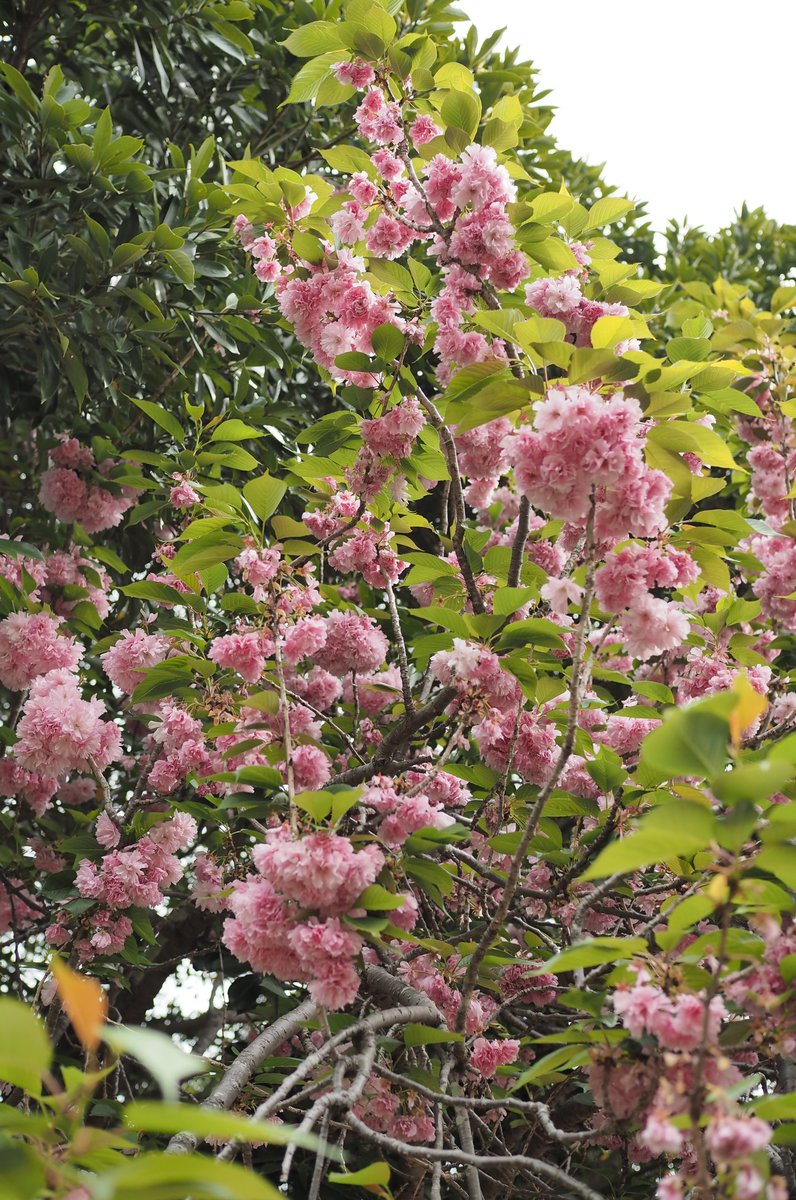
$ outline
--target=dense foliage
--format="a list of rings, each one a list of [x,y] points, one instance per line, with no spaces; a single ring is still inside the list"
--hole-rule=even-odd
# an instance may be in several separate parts
[[[2,194],[3,496],[8,531],[0,544],[0,821],[2,1188],[18,1200],[217,1197],[553,1197],[772,1200],[794,1196],[796,892],[796,710],[791,683],[796,612],[795,283],[787,233],[744,211],[726,239],[671,228],[666,262],[655,262],[644,217],[552,142],[531,66],[457,31],[457,12],[443,0],[374,0],[288,5],[220,1],[206,4],[38,5],[7,20],[0,111],[8,169]]]

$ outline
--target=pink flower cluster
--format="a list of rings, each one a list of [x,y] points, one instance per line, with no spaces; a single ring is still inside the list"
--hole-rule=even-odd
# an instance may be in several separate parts
[[[305,659],[312,658],[317,665],[334,676],[342,677],[350,673],[368,674],[377,670],[385,662],[388,646],[387,639],[372,619],[349,612],[335,611],[325,618],[311,617],[300,620],[286,635],[284,653],[286,661],[294,665]]]
[[[638,1039],[646,1034],[654,1036],[663,1048],[678,1051],[693,1051],[701,1045],[705,1017],[705,999],[693,993],[683,992],[670,996],[658,987],[641,979],[632,986],[618,989],[613,998],[613,1007],[632,1036]],[[715,1044],[722,1022],[728,1015],[722,998],[716,995],[707,1003],[707,1040]]]
[[[57,669],[34,679],[17,728],[18,740],[13,749],[14,758],[26,770],[42,775],[59,777],[67,775],[70,771],[91,772],[93,763],[101,771],[121,756],[121,740],[119,728],[110,721],[101,720],[106,711],[103,701],[96,698],[86,701],[81,697],[78,678],[66,669]]]
[[[152,734],[152,741],[162,754],[149,772],[148,782],[156,791],[165,794],[171,793],[191,775],[202,776],[212,774],[223,769],[221,756],[208,750],[204,738],[201,723],[176,704],[166,702],[161,709],[161,721]]]
[[[632,544],[609,556],[595,574],[596,594],[600,605],[610,612],[621,612],[619,626],[628,652],[636,658],[646,659],[677,647],[688,636],[690,625],[683,608],[651,594],[653,588],[681,588],[695,581],[699,573],[699,567],[687,553],[669,547],[664,550],[656,546]]]
[[[351,61],[337,63],[333,69],[335,77],[340,83],[349,85],[359,90],[363,90],[371,84],[375,77],[375,72],[370,64],[361,59],[356,58]]]
[[[435,1137],[435,1124],[433,1118],[424,1111],[419,1097],[413,1105],[405,1090],[399,1096],[387,1081],[377,1075],[371,1075],[366,1084],[362,1100],[355,1105],[353,1111],[364,1123],[377,1132],[384,1133],[406,1143],[430,1142]],[[402,1105],[412,1105],[407,1113],[401,1112]]]
[[[367,387],[374,385],[377,376],[361,371],[344,370],[335,366],[336,357],[351,350],[372,354],[371,334],[377,326],[388,322],[403,330],[396,302],[386,296],[378,296],[363,275],[364,263],[346,250],[340,250],[336,266],[308,264],[309,277],[304,279],[292,276],[277,283],[277,297],[281,313],[294,327],[297,336],[310,350],[318,363],[336,379]]]
[[[430,671],[443,685],[453,685],[459,694],[459,703],[472,707],[480,703],[500,712],[516,712],[521,696],[520,688],[516,678],[504,670],[497,655],[483,647],[459,638],[454,638],[452,651],[438,651],[430,660]]]
[[[235,915],[224,923],[224,942],[239,959],[250,962],[253,968],[284,980],[306,982],[315,1001],[334,1010],[352,1003],[359,989],[359,977],[353,961],[362,946],[362,938],[339,919],[352,910],[364,889],[374,882],[384,863],[382,852],[370,844],[357,853],[349,840],[332,833],[318,833],[294,841],[285,827],[268,833],[266,843],[255,848],[253,858],[257,873],[233,884],[228,906]]]
[[[19,797],[24,800],[37,816],[41,816],[49,805],[58,788],[58,782],[55,777],[28,771],[22,767],[11,757],[0,758],[0,795],[8,797]]]
[[[761,535],[748,538],[748,548],[762,563],[764,570],[753,583],[753,592],[761,602],[763,614],[789,632],[796,631],[796,600],[787,598],[796,590],[796,539],[784,536],[770,536]]]
[[[123,515],[134,503],[138,493],[132,488],[122,487],[117,492],[95,481],[107,474],[115,464],[109,459],[96,466],[93,453],[89,448],[83,447],[74,439],[62,436],[62,441],[50,454],[52,466],[42,477],[39,498],[42,505],[58,519],[67,523],[79,523],[90,534],[118,525]]]
[[[183,868],[175,852],[190,845],[196,837],[197,823],[189,814],[178,812],[171,818],[153,825],[147,834],[129,847],[117,849],[121,833],[105,813],[98,823],[97,836],[102,845],[114,847],[102,859],[99,867],[89,859],[82,859],[78,867],[75,882],[80,896],[98,901],[109,910],[109,914],[92,914],[92,922],[100,924],[98,931],[87,940],[95,953],[114,953],[110,942],[128,936],[118,924],[109,927],[107,919],[132,906],[153,907],[161,902],[163,891],[182,877]],[[47,932],[51,941],[59,942],[59,935],[53,930]]]
[[[405,794],[396,790],[395,781],[387,777],[375,776],[362,793],[361,804],[371,808],[382,817],[378,832],[379,836],[389,848],[395,849],[401,846],[412,833],[426,827],[443,828],[452,823],[452,818],[426,793],[412,788]],[[401,925],[401,912],[396,912],[395,919],[397,924]]]
[[[449,1028],[454,1030],[462,996],[461,991],[450,983],[439,969],[438,960],[434,955],[426,953],[400,963],[398,969],[401,977],[413,986],[426,993],[441,1012]],[[465,1020],[465,1030],[468,1035],[480,1034],[488,1028],[497,1010],[497,1003],[485,993],[475,990],[470,997]],[[455,972],[459,967],[459,960],[454,956],[446,962],[446,972]]]
[[[175,509],[187,509],[201,502],[202,497],[191,484],[189,477],[177,473],[172,476],[177,482],[169,491],[169,502]]]
[[[110,649],[99,657],[106,674],[113,684],[125,693],[131,694],[143,679],[147,669],[163,661],[167,656],[171,647],[168,638],[160,634],[148,634],[142,629],[137,629],[132,632],[126,631]]]
[[[486,764],[496,770],[503,771],[509,760],[509,755],[514,747],[512,759],[513,768],[529,783],[542,784],[547,780],[555,763],[557,752],[554,726],[543,721],[539,714],[526,711],[520,713],[516,742],[514,737],[516,718],[516,712],[491,710],[473,731],[480,751]]]
[[[266,630],[248,630],[242,627],[239,631],[216,638],[212,641],[208,654],[209,658],[223,668],[232,670],[242,677],[246,682],[255,683],[260,679],[267,659],[274,654],[274,640]]]
[[[579,386],[550,389],[536,410],[533,429],[523,428],[512,438],[510,450],[518,486],[531,502],[555,518],[581,524],[588,514],[592,493],[596,501],[595,532],[599,540],[616,540],[629,535],[650,537],[666,526],[664,507],[672,490],[671,481],[662,472],[648,469],[645,462],[642,414],[637,401],[618,392],[608,400]]]
[[[569,340],[579,347],[591,347],[591,333],[594,325],[602,316],[628,316],[628,308],[620,303],[611,303],[589,300],[583,296],[578,271],[570,270],[556,278],[542,278],[529,284],[526,289],[526,302],[543,317],[558,319],[566,325]],[[617,354],[633,349],[638,349],[639,344],[636,339],[628,339],[617,346]]]
[[[25,691],[37,677],[59,668],[74,672],[83,655],[83,650],[68,633],[60,631],[61,620],[43,612],[34,614],[16,611],[0,622],[0,683],[11,690]]]
[[[266,597],[266,589],[277,576],[282,560],[280,549],[276,546],[261,548],[255,546],[251,538],[248,543],[235,560],[236,565],[246,583],[252,586],[254,600],[261,603]]]
[[[470,1053],[470,1067],[485,1079],[493,1078],[498,1066],[510,1065],[516,1061],[520,1048],[520,1043],[515,1039],[507,1039],[491,1040],[480,1037],[474,1040]]]
[[[338,544],[329,556],[329,564],[341,573],[361,575],[368,584],[375,588],[384,588],[387,580],[394,585],[408,564],[400,559],[391,545],[394,536],[387,523],[377,532],[368,527],[367,521],[362,523],[366,526],[358,529]]]

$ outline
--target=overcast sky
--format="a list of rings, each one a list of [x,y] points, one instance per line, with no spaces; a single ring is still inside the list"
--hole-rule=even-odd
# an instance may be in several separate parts
[[[520,48],[537,66],[542,87],[553,89],[549,99],[558,109],[551,129],[563,147],[595,164],[605,162],[605,178],[631,198],[646,199],[655,228],[662,228],[669,217],[684,218],[713,231],[728,223],[742,202],[763,206],[778,222],[796,223],[796,157],[793,116],[796,93],[796,0],[547,0],[462,0],[460,5],[483,35],[506,25],[505,41]]]

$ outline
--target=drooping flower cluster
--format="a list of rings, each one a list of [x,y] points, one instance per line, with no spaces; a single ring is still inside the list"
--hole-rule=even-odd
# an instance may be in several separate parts
[[[586,519],[593,496],[595,504],[595,533],[599,540],[616,540],[629,535],[649,537],[666,527],[664,508],[671,491],[671,481],[660,471],[648,468],[643,458],[644,430],[640,408],[636,400],[618,393],[607,399],[582,387],[551,388],[535,412],[533,429],[521,428],[511,440],[510,452],[518,485],[531,503],[558,519],[580,524]]]
[[[83,655],[83,650],[66,631],[62,632],[62,621],[44,612],[33,614],[18,612],[10,615],[0,623],[0,683],[11,690],[24,692],[36,677],[56,669],[75,670]]]
[[[381,851],[369,844],[357,852],[349,840],[332,833],[320,833],[294,840],[285,828],[268,833],[265,844],[255,847],[252,855],[257,872],[234,884],[227,903],[234,915],[225,922],[224,942],[236,956],[262,971],[287,981],[304,981],[317,1002],[331,1009],[343,1008],[357,996],[360,980],[353,961],[362,947],[362,937],[342,921],[365,889],[374,882],[385,862]]]
[[[52,466],[42,477],[39,499],[43,506],[59,520],[68,523],[79,523],[90,535],[118,525],[122,517],[134,504],[137,493],[132,487],[105,484],[102,480],[107,477],[115,464],[110,458],[96,465],[92,449],[80,445],[76,439],[63,435],[60,444],[52,450],[50,455]]]
[[[103,720],[107,710],[100,699],[83,700],[77,677],[65,669],[56,669],[33,680],[17,728],[18,740],[13,749],[14,758],[26,770],[46,776],[64,777],[71,771],[90,773],[95,769],[102,770],[121,756],[121,737],[119,729],[112,721]]]

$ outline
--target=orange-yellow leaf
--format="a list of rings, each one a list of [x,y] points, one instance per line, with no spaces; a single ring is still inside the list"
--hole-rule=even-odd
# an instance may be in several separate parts
[[[107,1019],[107,997],[100,984],[96,979],[79,974],[55,955],[51,963],[51,968],[62,1004],[83,1046],[90,1051],[95,1051],[100,1043],[100,1029]]]
[[[730,890],[728,882],[725,876],[716,873],[712,878],[706,889],[707,895],[716,906],[719,907],[725,904],[729,898],[730,894]]]
[[[753,726],[756,720],[765,713],[768,703],[764,696],[755,690],[751,684],[746,673],[740,673],[736,676],[731,690],[737,697],[736,703],[729,716],[730,729],[733,746],[737,748],[740,744],[744,733]]]

